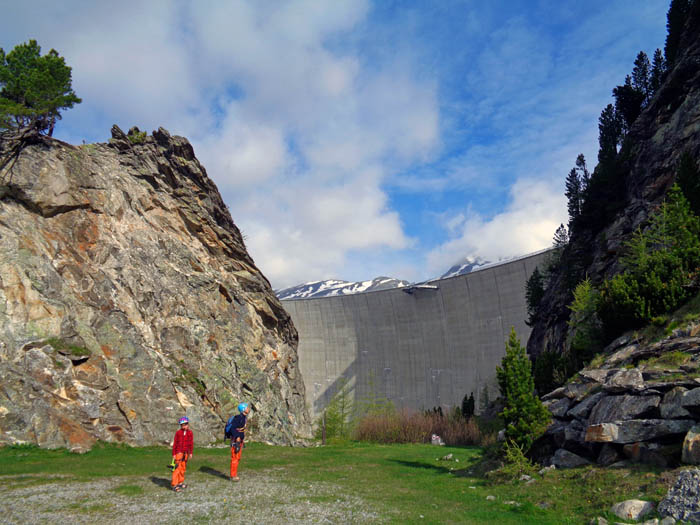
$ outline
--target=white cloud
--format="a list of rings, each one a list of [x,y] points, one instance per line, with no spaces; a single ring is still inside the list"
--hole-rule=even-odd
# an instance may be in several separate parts
[[[524,254],[548,247],[551,243],[556,228],[567,220],[566,202],[560,184],[553,184],[546,180],[530,179],[517,180],[510,190],[510,202],[504,211],[490,218],[485,218],[476,214],[447,217],[444,226],[455,235],[448,241],[430,252],[428,256],[428,265],[432,274],[439,274],[456,261],[465,256],[479,256],[492,261]]]
[[[276,288],[325,277],[372,278],[382,265],[423,278],[424,253],[440,241],[405,230],[406,217],[393,208],[403,192],[426,197],[458,191],[464,195],[464,205],[429,212],[444,216],[447,241],[434,248],[427,259],[431,275],[443,272],[453,261],[470,253],[492,258],[523,253],[546,246],[565,213],[561,182],[564,176],[581,150],[594,165],[597,115],[614,82],[622,80],[619,63],[635,59],[625,53],[644,36],[622,23],[626,16],[645,29],[658,14],[653,2],[644,2],[632,13],[623,1],[594,3],[594,7],[551,6],[553,21],[581,17],[560,42],[546,30],[547,23],[532,23],[543,6],[535,6],[535,16],[502,7],[474,10],[467,1],[397,9],[371,0],[298,0],[191,2],[166,0],[103,2],[26,0],[5,11],[0,22],[0,45],[6,48],[33,37],[47,50],[54,46],[73,68],[74,88],[84,102],[66,114],[57,135],[66,140],[106,139],[111,123],[149,130],[162,126],[189,139],[231,209],[233,219],[246,234],[250,252]],[[476,215],[472,197],[492,198],[491,206],[503,206],[503,193],[509,198],[502,213]],[[439,22],[454,30],[457,16],[459,32],[439,33]],[[385,20],[371,19],[382,11]],[[653,22],[663,28],[663,18]]]

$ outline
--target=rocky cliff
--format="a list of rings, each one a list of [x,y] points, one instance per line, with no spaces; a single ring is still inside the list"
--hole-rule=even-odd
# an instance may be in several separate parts
[[[622,337],[609,346],[607,356],[581,370],[573,380],[543,397],[544,402],[552,414],[553,422],[545,434],[533,447],[533,455],[541,462],[562,467],[572,467],[594,462],[605,466],[624,461],[649,463],[664,467],[687,463],[700,464],[700,362],[700,324],[693,322],[657,342],[650,343],[633,336]]]
[[[696,4],[688,18],[680,43],[678,57],[655,96],[631,127],[618,158],[621,173],[625,180],[622,209],[612,221],[599,231],[583,230],[574,235],[563,257],[574,264],[585,261],[585,266],[579,269],[579,277],[589,276],[595,283],[620,272],[619,259],[623,244],[638,227],[644,224],[650,213],[663,199],[669,187],[673,184],[681,155],[687,150],[694,159],[700,159],[700,4]],[[544,351],[562,352],[565,345],[569,312],[567,306],[572,300],[570,286],[563,264],[558,273],[553,275],[545,295],[528,343],[528,353],[535,356]]]
[[[252,403],[252,439],[288,444],[311,433],[303,382],[297,365],[297,332],[266,280],[246,251],[242,238],[216,188],[197,159],[188,141],[160,129],[149,136],[133,128],[127,135],[114,126],[110,143],[74,146],[48,138],[37,139],[10,158],[8,144],[0,144],[6,162],[0,176],[0,443],[35,443],[43,447],[89,448],[96,440],[143,445],[170,442],[181,414],[189,416],[198,445],[222,438],[224,421],[242,399]]]

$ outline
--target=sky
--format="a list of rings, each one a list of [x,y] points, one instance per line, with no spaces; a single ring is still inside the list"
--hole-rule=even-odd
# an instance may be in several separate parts
[[[492,261],[527,254],[550,246],[556,228],[567,220],[564,180],[579,153],[584,153],[592,172],[597,156],[598,116],[611,99],[611,88],[622,83],[640,49],[651,55],[664,44],[667,0],[493,0],[394,1],[390,0],[243,1],[123,0],[119,2],[0,0],[0,46],[7,52],[17,44],[36,38],[44,54],[54,47],[73,69],[73,89],[84,102],[65,112],[53,136],[73,144],[108,141],[112,124],[149,131],[162,127],[191,141],[197,156],[218,187],[258,267],[276,289],[321,279],[365,280],[382,275],[416,282],[440,275],[464,256]]]

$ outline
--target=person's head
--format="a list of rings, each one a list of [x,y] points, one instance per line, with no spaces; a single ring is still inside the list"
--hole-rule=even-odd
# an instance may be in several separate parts
[[[246,415],[250,412],[250,408],[248,404],[248,403],[243,402],[238,405],[238,409],[240,413]]]
[[[185,416],[179,419],[179,424],[181,428],[188,428],[189,423],[189,419]]]

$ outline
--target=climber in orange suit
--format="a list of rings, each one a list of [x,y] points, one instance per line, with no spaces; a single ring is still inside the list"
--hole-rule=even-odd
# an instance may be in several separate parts
[[[189,427],[189,421],[187,417],[183,417],[179,419],[180,429],[176,431],[173,443],[172,454],[176,466],[172,474],[171,488],[177,493],[188,486],[184,482],[186,469],[188,460],[192,458],[193,454],[193,434]]]

